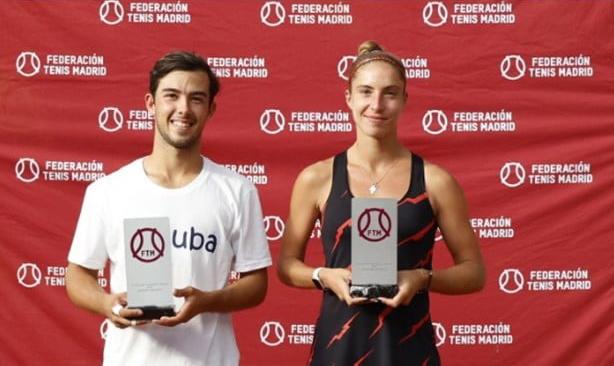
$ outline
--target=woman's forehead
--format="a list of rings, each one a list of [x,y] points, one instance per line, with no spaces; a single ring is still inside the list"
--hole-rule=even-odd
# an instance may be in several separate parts
[[[404,85],[405,80],[401,79],[399,72],[395,67],[384,61],[373,61],[360,67],[356,72],[352,80],[352,85],[373,84],[381,84]]]

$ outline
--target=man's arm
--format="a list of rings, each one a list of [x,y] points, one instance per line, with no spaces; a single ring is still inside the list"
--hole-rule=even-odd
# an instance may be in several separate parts
[[[185,303],[174,317],[163,317],[158,320],[154,320],[154,323],[165,326],[174,326],[188,321],[198,314],[208,312],[216,312],[220,313],[231,312],[256,306],[263,302],[266,295],[268,283],[267,267],[253,271],[241,273],[239,280],[219,290],[213,291],[202,291],[193,287],[189,287],[174,290],[174,297],[185,297]]]
[[[106,301],[109,296],[98,283],[97,274],[99,270],[89,269],[73,263],[69,263],[65,277],[67,294],[72,302],[76,305],[89,311],[102,315],[106,315],[104,311]]]
[[[71,301],[76,305],[91,312],[102,315],[109,319],[118,327],[123,328],[131,325],[131,320],[127,319],[129,317],[135,317],[141,315],[141,311],[134,309],[122,309],[117,316],[112,311],[113,306],[119,304],[126,307],[127,302],[125,293],[119,294],[109,294],[98,284],[98,270],[93,269],[89,269],[73,263],[69,263],[66,275],[66,287],[67,293]]]

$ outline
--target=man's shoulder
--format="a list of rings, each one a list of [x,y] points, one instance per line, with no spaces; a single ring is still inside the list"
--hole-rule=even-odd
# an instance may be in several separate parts
[[[131,162],[120,167],[116,170],[107,175],[104,176],[91,183],[88,187],[89,190],[102,190],[124,185],[127,183],[134,182],[135,175],[139,173],[139,169],[142,165],[142,158],[139,158]]]
[[[208,158],[205,158],[206,162],[205,169],[208,169],[211,178],[219,183],[227,185],[234,190],[255,189],[254,185],[249,179],[228,167],[215,162]]]

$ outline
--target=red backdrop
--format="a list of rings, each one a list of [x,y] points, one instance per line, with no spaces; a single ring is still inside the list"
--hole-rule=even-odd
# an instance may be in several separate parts
[[[100,361],[106,325],[101,318],[75,308],[66,297],[63,279],[66,257],[87,183],[150,151],[153,124],[144,107],[149,69],[160,55],[175,49],[194,50],[207,58],[223,81],[217,113],[205,130],[204,154],[246,175],[256,183],[262,199],[271,251],[276,260],[293,179],[304,166],[349,147],[355,134],[343,97],[347,67],[360,41],[373,38],[402,58],[407,68],[409,104],[400,124],[400,135],[409,148],[452,171],[464,188],[489,275],[484,292],[463,297],[432,296],[432,314],[443,362],[447,365],[613,365],[613,304],[614,110],[614,2],[607,0],[577,1],[295,1],[45,1],[5,0],[0,3],[0,137],[1,200],[0,211],[0,288],[2,295],[0,364],[92,364]],[[320,300],[317,293],[284,287],[271,270],[268,298],[260,307],[234,315],[243,365],[286,365],[305,364]],[[315,265],[323,260],[317,227],[306,258]],[[441,239],[436,243],[435,268],[451,263]]]

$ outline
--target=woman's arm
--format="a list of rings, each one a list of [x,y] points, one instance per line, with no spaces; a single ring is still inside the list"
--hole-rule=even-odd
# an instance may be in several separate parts
[[[433,164],[426,163],[425,171],[426,188],[442,235],[455,264],[447,268],[434,271],[430,285],[431,291],[447,294],[461,294],[479,291],[483,288],[485,281],[485,270],[476,235],[470,225],[466,201],[462,189],[453,177],[445,170]]]

